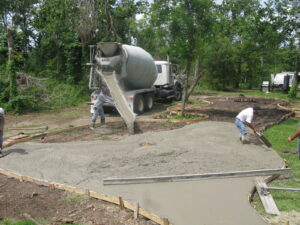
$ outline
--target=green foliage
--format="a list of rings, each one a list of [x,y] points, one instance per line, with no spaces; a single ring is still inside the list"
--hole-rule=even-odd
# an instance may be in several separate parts
[[[207,104],[205,102],[201,101],[190,100],[186,103],[190,104],[195,105]]]
[[[89,61],[88,44],[95,44],[100,41],[116,41],[127,44],[136,44],[150,52],[156,60],[171,58],[171,62],[179,65],[180,71],[184,71],[188,76],[188,85],[192,84],[195,64],[199,61],[202,75],[202,85],[217,90],[226,90],[240,88],[259,88],[262,80],[269,80],[269,74],[284,71],[295,71],[295,65],[299,64],[297,40],[299,36],[299,16],[300,7],[290,7],[289,1],[225,0],[218,4],[210,0],[157,0],[150,2],[143,0],[108,0],[83,1],[65,0],[0,0],[0,104],[7,104],[12,98],[14,103],[8,104],[9,108],[18,107],[13,111],[23,111],[22,107],[28,107],[32,110],[44,108],[56,108],[75,103],[77,99],[87,95],[86,89],[87,85],[85,63]],[[47,88],[45,90],[35,87],[25,91],[18,87],[16,81],[16,74],[21,71],[42,78],[47,78],[56,84],[52,90]],[[15,33],[14,37],[13,64],[7,64],[8,47],[7,42],[7,25],[12,23]],[[55,88],[57,86],[68,89],[73,96]],[[143,13],[142,19],[136,20],[137,13]],[[289,96],[293,98],[297,92],[292,89]],[[58,93],[51,93],[54,89]],[[22,95],[18,100],[17,95]],[[58,96],[63,97],[60,101]]]
[[[205,77],[207,77],[208,83],[213,89],[220,90],[224,90],[230,87],[234,87],[239,82],[240,78],[237,73],[236,57],[237,57],[235,50],[231,44],[229,39],[225,37],[218,37],[207,47],[204,59],[203,60],[202,65],[206,68],[205,73]]]
[[[5,105],[6,110],[14,113],[19,114],[27,112],[34,111],[36,108],[37,110],[38,105],[35,104],[33,96],[25,95],[19,95],[10,99],[8,103],[6,104]]]
[[[86,198],[82,195],[71,195],[67,197],[63,200],[60,201],[63,202],[70,204],[74,204],[73,205],[84,201],[85,199]]]
[[[187,113],[186,114],[180,115],[176,115],[169,117],[168,118],[168,119],[179,120],[194,120],[204,118],[203,116],[199,116],[191,115]]]
[[[297,86],[293,86],[289,91],[288,93],[288,97],[292,99],[295,99],[297,96],[298,87]]]
[[[10,99],[16,96],[18,92],[17,90],[16,75],[16,69],[13,61],[9,62],[7,64],[6,72],[8,76],[9,80],[9,97]]]
[[[51,81],[47,84],[49,85],[46,91],[45,92],[46,98],[44,98],[47,100],[42,103],[46,108],[55,109],[63,108],[69,106],[74,106],[78,104],[80,102],[87,99],[89,96],[87,89],[87,86],[81,85],[76,86],[68,84],[60,83],[53,81]]]
[[[17,221],[17,222],[15,221],[5,220],[2,222],[0,223],[3,225],[36,225],[36,223],[32,220],[26,219],[28,220]]]

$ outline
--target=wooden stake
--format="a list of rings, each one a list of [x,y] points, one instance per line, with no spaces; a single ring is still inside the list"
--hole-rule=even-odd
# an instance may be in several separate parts
[[[139,203],[137,202],[135,206],[134,213],[134,219],[137,219],[139,214]]]
[[[123,197],[119,197],[119,205],[121,210],[124,210],[124,202],[122,198]]]
[[[55,185],[51,183],[48,185],[48,186],[50,190],[55,190]]]
[[[85,192],[86,196],[89,197],[90,197],[90,193],[89,189],[86,189]]]
[[[170,224],[167,218],[163,218],[162,221],[163,221],[163,225],[169,225]]]
[[[290,225],[289,221],[287,221],[286,220],[285,225]]]

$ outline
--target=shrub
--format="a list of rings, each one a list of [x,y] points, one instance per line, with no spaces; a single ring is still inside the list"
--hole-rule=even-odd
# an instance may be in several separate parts
[[[33,111],[38,108],[38,105],[35,104],[33,96],[25,95],[19,95],[15,97],[14,97],[6,104],[5,105],[6,110],[10,111],[17,114]]]
[[[288,97],[294,99],[297,97],[297,86],[293,86],[290,90],[288,94]]]

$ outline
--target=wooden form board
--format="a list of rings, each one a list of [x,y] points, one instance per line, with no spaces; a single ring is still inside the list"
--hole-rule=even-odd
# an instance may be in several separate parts
[[[169,182],[184,181],[188,181],[206,179],[219,178],[238,177],[261,176],[266,176],[276,174],[284,174],[289,173],[291,169],[289,168],[284,168],[282,169],[270,169],[260,170],[242,171],[228,172],[218,173],[196,174],[184,175],[164,176],[150,177],[128,178],[114,178],[104,179],[103,181],[103,185],[112,185],[131,184],[148,183]]]
[[[267,186],[263,178],[256,178],[256,188],[262,203],[265,209],[266,213],[275,215],[279,215],[280,213],[272,196],[269,192],[266,192],[267,188]]]
[[[88,195],[89,197],[98,199],[112,203],[118,205],[122,204],[123,207],[128,209],[134,212],[137,211],[137,206],[127,201],[120,201],[120,197],[116,197],[110,196],[85,189],[82,189],[74,187],[67,185],[51,182],[44,180],[22,175],[21,174],[10,171],[0,168],[0,174],[4,175],[8,177],[14,178],[21,181],[22,182],[24,181],[29,182],[48,187],[51,189],[58,189],[67,191],[81,195]],[[142,215],[150,220],[155,222],[160,225],[172,225],[172,224],[168,222],[168,220],[164,218],[160,218],[160,217],[145,210],[141,208],[138,208],[138,215]]]

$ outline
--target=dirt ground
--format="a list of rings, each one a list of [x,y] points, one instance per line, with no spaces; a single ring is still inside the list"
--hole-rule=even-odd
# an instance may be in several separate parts
[[[133,213],[127,210],[122,210],[117,206],[100,200],[92,199],[79,195],[72,194],[64,191],[50,189],[47,187],[41,186],[26,182],[20,182],[14,179],[0,175],[0,219],[13,219],[17,220],[24,219],[29,219],[33,220],[38,224],[73,224],[71,223],[84,224],[119,225],[125,224],[128,225],[147,225],[156,224],[143,218],[133,219]]]
[[[236,115],[243,109],[250,106],[257,105],[261,106],[260,115],[256,117],[254,122],[258,130],[264,131],[268,127],[277,123],[283,118],[283,116],[291,114],[291,111],[278,108],[278,104],[287,105],[288,103],[281,100],[258,98],[224,97],[194,97],[193,99],[197,101],[207,101],[212,104],[190,105],[187,106],[187,113],[200,116],[204,115],[208,116],[208,120],[215,121],[233,122]],[[129,134],[123,121],[119,120],[115,121],[117,116],[114,114],[109,118],[112,118],[113,122],[106,124],[107,128],[111,130],[111,134],[107,134],[103,135],[96,130],[96,132],[88,128],[78,129],[53,135],[48,135],[37,141],[47,143],[77,141],[89,141],[101,139],[110,140],[116,140],[121,136]],[[149,131],[157,131],[155,132],[180,128],[193,121],[181,121],[168,120],[168,114],[180,111],[180,105],[176,105],[168,108],[167,110],[156,110],[155,113],[142,116],[136,123],[135,127],[136,133],[143,133]]]
[[[45,187],[15,180],[0,176],[0,219],[13,219],[18,220],[27,218],[31,218],[41,224],[83,223],[88,224],[102,224],[109,225],[126,224],[131,225],[135,224],[144,225],[154,223],[143,218],[136,220],[132,219],[132,212],[122,211],[116,206],[102,201],[75,196],[65,192],[57,190],[51,190]],[[281,100],[235,97],[206,97],[194,96],[193,99],[200,101],[206,100],[212,104],[188,105],[188,113],[195,114],[195,113],[208,115],[208,120],[219,121],[233,122],[238,112],[244,108],[255,105],[260,105],[262,109],[260,114],[254,121],[257,127],[262,130],[271,125],[277,123],[286,115],[290,114],[290,111],[279,109],[277,104],[282,102]],[[100,139],[111,140],[115,140],[124,135],[128,134],[123,122],[113,116],[108,118],[107,126],[113,133],[104,135],[86,128],[46,136],[41,139],[37,139],[34,141],[53,143],[58,142],[81,141],[88,141]],[[89,121],[89,112],[85,109],[81,108],[74,111],[74,116],[65,119],[63,123],[58,120],[58,115],[51,116],[42,114],[30,116],[31,115],[18,116],[19,123],[15,122],[13,123],[8,121],[7,128],[12,127],[24,126],[23,122],[26,118],[26,127],[46,124],[52,128],[60,124],[66,127],[70,124],[80,125]],[[152,114],[148,114],[138,119],[137,126],[138,133],[143,133],[149,131],[157,131],[175,129],[184,126],[188,121],[182,122],[170,121],[162,118],[166,117],[166,113],[163,107]],[[174,113],[179,108],[173,105],[168,111]],[[75,118],[78,112],[85,112],[80,116]],[[7,120],[14,118],[11,115]],[[153,118],[161,118],[156,120]],[[19,130],[24,133],[25,131]]]

